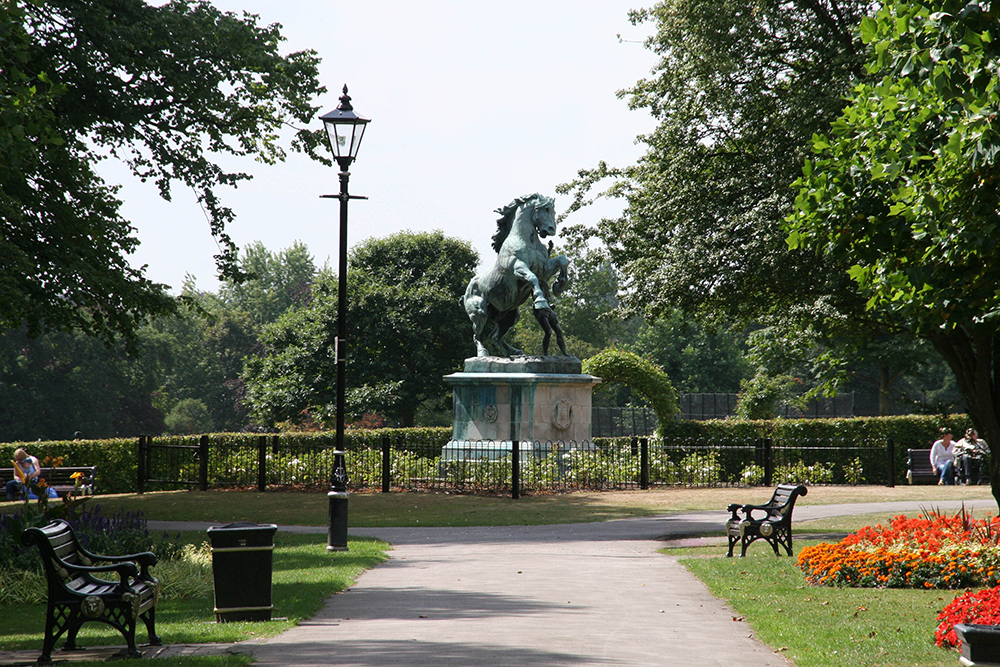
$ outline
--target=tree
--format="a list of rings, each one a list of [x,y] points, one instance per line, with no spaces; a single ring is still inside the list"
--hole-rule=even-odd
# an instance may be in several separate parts
[[[257,328],[275,321],[285,312],[307,302],[316,272],[316,268],[308,249],[303,243],[296,241],[291,246],[276,253],[269,251],[259,242],[251,243],[244,248],[239,262],[240,271],[246,278],[240,281],[226,280],[220,290],[220,299],[227,307],[247,314]]]
[[[109,348],[97,340],[80,333],[53,332],[31,339],[22,328],[0,333],[0,439],[7,442],[43,439],[71,439],[78,431],[88,438],[102,438],[160,432],[163,427],[163,414],[153,406],[152,396],[157,387],[157,378],[148,365],[134,363],[121,344]],[[139,334],[135,343],[137,349],[152,358],[156,357],[156,343]]]
[[[377,410],[394,416],[402,425],[413,425],[418,408],[429,405],[444,407],[449,395],[442,376],[460,369],[462,360],[474,353],[471,325],[458,302],[478,262],[477,254],[466,242],[444,236],[440,231],[423,233],[403,232],[381,239],[371,239],[353,247],[350,258],[347,366],[348,408],[354,412]],[[264,352],[246,360],[247,402],[256,418],[266,424],[332,416],[335,400],[336,366],[333,354],[337,311],[337,280],[324,271],[314,284],[310,305],[291,311],[263,331]]]
[[[217,153],[252,157],[270,163],[285,157],[278,132],[288,124],[309,122],[317,112],[309,101],[324,90],[317,82],[317,57],[310,51],[279,56],[279,26],[259,27],[256,16],[222,13],[203,0],[172,0],[157,7],[140,0],[45,1],[24,0],[0,5],[0,110],[4,121],[0,136],[4,157],[0,172],[0,328],[9,329],[25,324],[29,336],[53,329],[77,329],[110,342],[120,335],[131,341],[147,315],[175,312],[175,301],[126,261],[138,242],[129,223],[120,216],[115,191],[96,174],[93,166],[107,155],[123,160],[139,178],[153,180],[166,199],[176,183],[193,189],[209,216],[212,231],[222,246],[217,262],[223,275],[237,276],[236,249],[224,228],[235,214],[221,203],[215,188],[250,178],[247,174],[226,171],[213,159]],[[290,145],[315,157],[321,132],[298,129]]]
[[[651,361],[632,352],[615,348],[609,348],[586,360],[583,365],[583,372],[602,378],[605,383],[621,383],[626,385],[652,406],[660,424],[668,423],[679,411],[676,392],[664,370]]]
[[[789,246],[809,248],[845,264],[872,314],[891,324],[903,324],[934,345],[951,367],[977,429],[991,445],[991,485],[1000,505],[1000,297],[995,281],[1000,269],[1000,164],[1000,130],[994,121],[1000,106],[996,69],[1000,59],[1000,7],[953,1],[887,0],[875,16],[862,22],[861,33],[871,49],[869,68],[876,80],[856,87],[853,99],[827,135],[815,137],[816,160],[805,163],[794,214],[787,220]]]
[[[631,349],[640,355],[645,356],[664,369],[678,391],[700,393],[735,392],[749,371],[742,349],[745,335],[723,328],[709,328],[691,320],[677,310],[667,316],[642,325]]]
[[[597,196],[623,197],[628,205],[620,217],[601,221],[596,231],[623,278],[623,303],[627,310],[655,317],[671,313],[676,308],[704,319],[751,324],[763,314],[835,292],[844,282],[840,272],[806,252],[789,252],[780,226],[794,199],[790,187],[808,153],[810,136],[836,118],[851,84],[862,75],[863,54],[854,34],[867,3],[860,0],[801,0],[746,3],[739,0],[664,0],[651,9],[631,13],[632,23],[653,22],[658,30],[645,44],[661,57],[653,76],[620,93],[633,109],[647,109],[660,124],[649,134],[639,138],[648,148],[635,166],[614,169],[603,163],[559,189],[576,195],[571,211],[587,203],[592,191],[607,178],[613,184]]]

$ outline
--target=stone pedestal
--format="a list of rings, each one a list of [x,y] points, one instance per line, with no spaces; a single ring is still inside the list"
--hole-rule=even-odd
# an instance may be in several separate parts
[[[492,357],[479,357],[466,360],[465,372],[448,375],[444,379],[453,386],[454,398],[453,438],[442,453],[445,460],[476,458],[500,458],[509,453],[512,440],[519,440],[521,451],[550,450],[555,443],[562,449],[590,447],[592,391],[601,379],[580,373],[580,360],[572,357],[522,357],[511,359]]]

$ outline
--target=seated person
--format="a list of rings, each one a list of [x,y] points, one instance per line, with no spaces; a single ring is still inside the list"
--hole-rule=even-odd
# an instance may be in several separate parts
[[[940,430],[941,438],[934,443],[931,449],[930,456],[930,462],[932,466],[937,472],[939,476],[939,485],[954,485],[955,481],[955,455],[954,446],[950,429],[945,427]]]
[[[970,427],[965,433],[965,437],[957,442],[954,447],[956,456],[956,467],[962,484],[978,484],[981,476],[982,464],[989,454],[985,441],[978,438],[977,432]]]
[[[6,494],[8,500],[17,500],[25,491],[25,483],[29,484],[36,483],[41,473],[41,466],[37,458],[28,454],[24,449],[20,448],[15,451],[13,463],[16,469],[14,478],[6,483]],[[19,469],[21,474],[16,474]]]

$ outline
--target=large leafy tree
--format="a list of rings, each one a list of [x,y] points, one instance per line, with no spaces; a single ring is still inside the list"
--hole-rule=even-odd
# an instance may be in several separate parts
[[[627,204],[622,216],[602,221],[596,230],[623,279],[623,306],[629,311],[670,320],[676,308],[690,317],[738,330],[763,325],[789,339],[806,327],[821,337],[840,365],[851,352],[866,346],[865,337],[908,339],[908,333],[869,317],[837,258],[822,257],[787,246],[781,222],[793,206],[794,192],[789,186],[810,153],[812,135],[827,128],[845,106],[844,97],[864,76],[864,50],[856,30],[870,4],[861,0],[767,0],[748,4],[734,0],[664,0],[650,9],[632,13],[632,21],[654,24],[656,31],[646,44],[662,58],[651,76],[621,93],[634,109],[648,109],[659,125],[641,140],[648,150],[635,166],[614,169],[602,163],[563,188],[577,196],[571,209],[586,204],[594,196],[622,197]],[[890,358],[874,360],[889,371],[881,390],[888,395],[890,379],[900,371]],[[835,393],[838,383],[823,382],[825,390]],[[596,233],[576,228],[578,235]]]
[[[280,26],[259,26],[256,17],[221,12],[202,0],[173,0],[157,6],[140,0],[17,0],[0,4],[0,146],[4,154],[0,174],[0,328],[25,327],[30,336],[52,329],[76,329],[109,341],[119,336],[132,337],[146,315],[173,311],[176,302],[126,261],[138,242],[129,223],[121,217],[115,191],[94,172],[95,162],[110,155],[125,162],[137,176],[154,181],[165,199],[176,184],[192,188],[210,218],[211,230],[222,246],[217,259],[222,274],[237,275],[236,250],[224,228],[235,214],[221,202],[216,189],[250,178],[247,174],[227,171],[215,161],[217,155],[251,156],[268,163],[285,157],[278,135],[285,124],[307,123],[316,113],[309,101],[324,90],[317,83],[317,58],[312,51],[280,56]],[[315,156],[320,134],[304,129],[295,131],[291,146]]]
[[[1000,65],[1000,6],[955,1],[886,0],[874,18],[864,20],[860,29],[873,54],[868,66],[876,81],[856,87],[852,103],[825,136],[816,136],[817,160],[806,163],[794,214],[788,221],[790,246],[805,246],[845,264],[872,313],[888,323],[903,323],[934,345],[951,367],[974,422],[993,450],[991,474],[994,495],[1000,500],[1000,295],[997,278],[1000,273],[1000,164],[1000,132],[996,120],[1000,107],[997,72]]]
[[[443,407],[450,396],[442,376],[460,369],[463,360],[474,353],[471,326],[458,301],[478,263],[478,255],[467,242],[444,236],[441,232],[402,232],[385,238],[368,240],[354,247],[350,256],[347,366],[348,410],[354,413],[375,409],[393,417],[403,425],[413,425],[418,409]],[[334,355],[337,309],[337,279],[326,272],[316,280],[310,305],[291,311],[263,331],[264,352],[246,361],[247,403],[258,420],[270,425],[276,422],[331,417],[335,402],[336,366]]]
[[[624,306],[656,317],[678,308],[710,319],[752,322],[768,311],[830,293],[831,283],[841,277],[806,252],[788,252],[780,222],[790,208],[794,194],[789,188],[809,151],[809,138],[835,118],[844,105],[842,97],[862,72],[862,51],[854,33],[867,3],[859,0],[767,0],[751,3],[734,0],[664,0],[650,9],[631,13],[632,22],[651,22],[657,29],[646,45],[661,58],[652,76],[621,92],[633,109],[648,109],[659,125],[640,139],[648,149],[635,166],[615,169],[606,165],[580,172],[580,179],[560,189],[576,193],[571,210],[586,203],[594,191],[610,178],[611,186],[600,194],[626,199],[626,209],[620,217],[602,221],[597,230],[624,279]]]

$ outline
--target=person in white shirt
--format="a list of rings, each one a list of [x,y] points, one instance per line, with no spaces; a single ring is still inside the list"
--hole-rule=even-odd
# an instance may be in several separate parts
[[[955,481],[955,453],[950,429],[943,427],[940,432],[942,437],[934,443],[931,449],[930,456],[930,462],[933,468],[938,472],[939,478],[938,485],[954,485]]]

